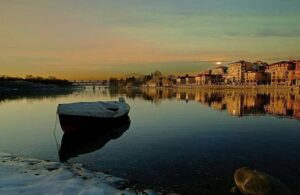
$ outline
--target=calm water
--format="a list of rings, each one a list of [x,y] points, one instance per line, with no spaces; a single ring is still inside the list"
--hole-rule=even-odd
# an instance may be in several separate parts
[[[233,185],[233,174],[235,169],[246,166],[267,172],[283,182],[296,194],[300,194],[300,95],[283,94],[279,93],[261,94],[251,92],[225,91],[227,92],[213,91],[185,90],[176,91],[172,90],[146,90],[122,91],[107,89],[87,90],[68,94],[38,97],[8,97],[0,99],[0,151],[36,158],[52,160],[59,160],[57,145],[73,143],[75,148],[71,156],[79,156],[70,158],[68,162],[80,162],[90,169],[105,172],[131,180],[139,185],[160,190],[169,190],[185,194],[230,194],[230,189]],[[115,100],[121,95],[125,97],[131,108],[130,116],[131,122],[112,130],[108,133],[80,139],[76,138],[73,141],[62,143],[63,134],[56,116],[57,104],[62,103],[82,101]],[[53,133],[56,123],[58,129]]]

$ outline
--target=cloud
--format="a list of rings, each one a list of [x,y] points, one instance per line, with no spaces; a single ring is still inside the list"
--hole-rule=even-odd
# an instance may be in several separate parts
[[[268,37],[300,37],[300,30],[299,28],[295,29],[294,30],[292,26],[291,28],[285,29],[264,29],[258,32],[257,35],[257,36]]]
[[[300,38],[300,29],[296,28],[283,29],[277,28],[279,29],[271,28],[265,28],[263,29],[257,29],[253,31],[242,32],[238,31],[230,31],[224,32],[224,35],[230,37],[239,37],[258,38],[269,38],[267,37],[273,38],[271,37],[278,38]]]

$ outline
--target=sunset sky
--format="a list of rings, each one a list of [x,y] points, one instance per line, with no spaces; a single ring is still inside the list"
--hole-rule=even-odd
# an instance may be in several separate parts
[[[105,78],[111,76],[118,76],[131,73],[148,73],[158,69],[164,73],[195,72],[214,66],[219,61],[226,63],[242,59],[251,61],[260,60],[271,62],[279,60],[300,59],[300,0],[295,0],[0,0],[0,75],[23,76],[29,74],[45,76],[52,75],[69,79],[90,79]]]

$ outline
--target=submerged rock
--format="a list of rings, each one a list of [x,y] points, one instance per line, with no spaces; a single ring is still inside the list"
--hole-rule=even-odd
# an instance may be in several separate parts
[[[234,175],[234,179],[237,186],[240,191],[243,195],[292,195],[292,194],[286,186],[279,181],[275,179],[275,178],[265,173],[250,169],[251,168],[243,167],[245,168],[240,168],[235,171]]]
[[[230,190],[231,193],[237,195],[241,195],[241,193],[238,188],[239,187],[235,186],[231,188],[233,189]]]
[[[155,192],[149,189],[147,189],[143,191],[143,194],[148,195],[157,195]]]

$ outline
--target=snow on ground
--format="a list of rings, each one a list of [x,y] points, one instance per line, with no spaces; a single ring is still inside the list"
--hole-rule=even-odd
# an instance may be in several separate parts
[[[146,194],[156,194],[150,190],[138,193],[127,188],[126,187],[128,181],[98,172],[92,172],[84,168],[79,164],[64,164],[60,163],[20,157],[0,152],[0,195],[29,194],[53,194],[58,195],[69,194],[88,195],[93,194],[104,195],[117,194],[115,195]]]

